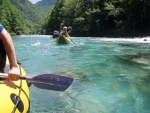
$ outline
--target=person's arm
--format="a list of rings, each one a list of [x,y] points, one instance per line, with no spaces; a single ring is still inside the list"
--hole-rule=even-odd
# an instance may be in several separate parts
[[[63,34],[63,30],[61,30],[60,33],[61,36]]]
[[[70,37],[70,36],[68,32],[66,30],[66,35],[69,39]]]
[[[15,81],[19,79],[20,72],[19,67],[17,63],[15,52],[14,46],[12,40],[11,36],[10,35],[6,30],[7,29],[3,29],[0,33],[0,39],[2,40],[4,47],[6,51],[6,53],[8,57],[10,65],[10,70],[8,72],[8,80],[11,80]]]

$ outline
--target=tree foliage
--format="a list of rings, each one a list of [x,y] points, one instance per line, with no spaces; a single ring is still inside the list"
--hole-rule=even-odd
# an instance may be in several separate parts
[[[60,29],[64,26],[68,26],[70,34],[76,36],[129,36],[150,35],[150,1],[148,0],[57,0],[55,4],[55,6],[49,14],[46,21],[43,24],[42,29],[44,29],[44,32],[40,32],[43,33],[48,34],[54,30],[57,29],[61,30]]]
[[[35,5],[41,8],[45,11],[47,12],[51,7],[53,7],[56,1],[57,0],[40,0],[42,1],[38,1]]]
[[[19,35],[20,34],[24,33],[25,28],[25,24],[23,24],[23,19],[22,19],[20,14],[18,10],[13,6],[11,4],[9,1],[10,0],[1,0],[0,3],[0,23],[3,24],[3,25],[10,33]]]
[[[34,34],[38,33],[38,31],[40,27],[40,23],[43,18],[46,14],[43,10],[38,7],[27,0],[0,0],[0,22],[12,35],[29,34]]]
[[[61,30],[63,26],[67,26],[71,36],[143,36],[150,35],[150,0],[50,0],[52,1],[46,0],[42,0],[35,5],[31,3],[27,0],[0,0],[0,23],[4,25],[4,26],[10,33],[19,35],[20,34],[51,34],[55,30]],[[43,10],[46,6],[46,11]],[[53,8],[53,3],[55,3]],[[48,13],[46,12],[49,9]]]

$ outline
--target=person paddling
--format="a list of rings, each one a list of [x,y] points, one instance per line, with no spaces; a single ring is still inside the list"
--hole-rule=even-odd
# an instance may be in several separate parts
[[[17,63],[15,51],[12,39],[10,35],[4,27],[0,24],[0,72],[4,72],[4,70],[6,63],[6,55],[7,55],[10,65],[10,70],[8,72],[8,79],[6,80],[10,80],[15,81],[19,79],[20,71],[19,67]]]
[[[59,35],[59,31],[55,30],[54,29],[53,38],[59,37],[60,33]]]
[[[63,30],[61,30],[60,35],[62,35],[68,38],[75,44],[75,41],[74,43],[70,37],[69,33],[67,31],[67,27],[65,26],[64,25]]]
[[[70,37],[67,31],[67,27],[65,26],[64,26],[62,31],[61,29],[60,35],[62,35],[66,37],[69,37],[70,39]]]

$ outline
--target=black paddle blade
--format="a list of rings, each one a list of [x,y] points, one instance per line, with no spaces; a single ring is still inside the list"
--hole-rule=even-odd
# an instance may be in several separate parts
[[[39,88],[44,89],[58,91],[63,91],[67,89],[71,84],[73,82],[73,78],[68,77],[64,76],[57,75],[53,74],[42,74],[34,77],[32,78],[34,79],[30,80],[34,86]]]

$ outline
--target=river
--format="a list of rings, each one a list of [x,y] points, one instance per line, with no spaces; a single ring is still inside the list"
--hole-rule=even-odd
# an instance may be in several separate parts
[[[33,86],[30,87],[30,99],[31,103],[30,108],[30,113],[150,113],[150,81],[149,83],[150,75],[150,37],[147,42],[142,39],[135,38],[133,39],[100,38],[82,37],[71,37],[75,44],[71,42],[71,43],[67,45],[57,45],[50,36],[40,35],[23,35],[13,37],[13,40],[18,60],[27,73],[28,76],[35,76],[39,74],[46,73],[50,73],[59,74],[64,76],[68,76],[74,78],[74,80],[70,87],[64,92],[40,89]]]

